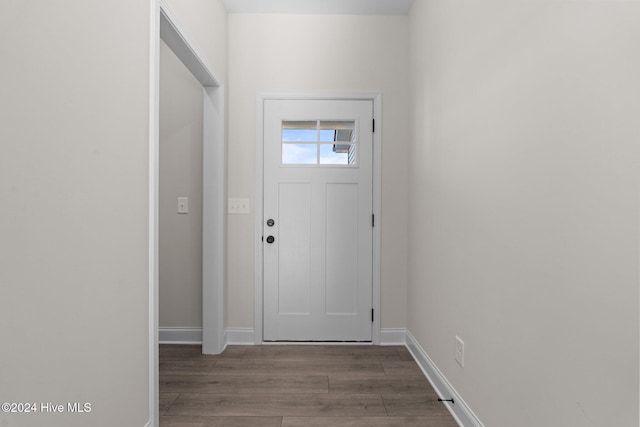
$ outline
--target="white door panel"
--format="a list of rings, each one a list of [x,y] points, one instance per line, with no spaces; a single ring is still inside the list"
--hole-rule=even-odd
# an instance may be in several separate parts
[[[279,183],[279,198],[278,221],[281,225],[279,228],[277,249],[278,253],[278,302],[277,313],[284,315],[309,315],[310,311],[311,261],[311,236],[309,222],[311,211],[310,199],[311,193],[309,183]]]
[[[269,341],[371,341],[372,281],[372,101],[318,100],[266,100],[264,114],[264,285],[264,340]],[[270,218],[274,225],[267,225]]]
[[[357,305],[358,264],[358,185],[351,183],[329,183],[326,187],[326,260],[325,265],[326,313],[331,314],[344,314],[355,315],[358,309]]]

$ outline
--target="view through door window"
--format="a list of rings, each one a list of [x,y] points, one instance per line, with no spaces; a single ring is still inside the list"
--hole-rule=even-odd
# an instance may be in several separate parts
[[[329,121],[317,120],[313,121],[282,121],[282,165],[330,165],[357,166],[357,152],[356,124],[355,120],[347,121]]]

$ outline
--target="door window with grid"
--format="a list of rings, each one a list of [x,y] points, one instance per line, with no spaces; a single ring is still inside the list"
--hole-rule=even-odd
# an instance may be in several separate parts
[[[308,121],[282,121],[282,139],[281,143],[282,153],[282,165],[328,165],[357,166],[357,145],[356,124],[355,120],[347,121],[342,120],[338,121],[322,120]]]

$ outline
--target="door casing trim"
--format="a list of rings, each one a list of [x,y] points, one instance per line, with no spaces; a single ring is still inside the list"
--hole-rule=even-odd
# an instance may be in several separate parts
[[[264,276],[263,267],[263,213],[264,191],[263,187],[264,167],[264,103],[268,100],[371,100],[373,105],[373,117],[375,121],[375,130],[373,137],[373,211],[375,217],[375,225],[373,229],[373,240],[372,303],[375,315],[372,325],[372,345],[380,345],[381,323],[381,229],[382,220],[381,213],[381,178],[382,164],[381,160],[382,146],[382,92],[330,93],[277,93],[266,92],[256,94],[256,174],[255,191],[254,282],[255,286],[254,299],[254,344],[263,345],[263,280]]]

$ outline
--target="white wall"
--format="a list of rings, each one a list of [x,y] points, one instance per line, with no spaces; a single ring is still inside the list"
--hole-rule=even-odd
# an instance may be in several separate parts
[[[411,11],[411,102],[412,120],[408,326],[425,350],[486,426],[498,427],[638,426],[638,336],[640,132],[640,58],[640,2],[540,1],[535,2],[416,0]],[[454,335],[464,339],[466,353],[464,370],[454,362]]]
[[[203,142],[203,87],[184,65],[165,44],[161,42],[160,57],[160,150],[159,243],[159,327],[202,327],[202,190]],[[177,214],[177,197],[188,197],[189,214]]]
[[[251,198],[251,215],[231,215],[228,220],[228,263],[227,326],[237,328],[253,328],[254,303],[254,216],[255,202],[256,94],[264,92],[340,93],[381,91],[383,95],[382,154],[383,181],[382,196],[382,326],[388,328],[405,327],[406,287],[407,196],[408,180],[407,161],[408,137],[408,38],[407,17],[302,15],[269,15],[229,14],[229,151],[228,155],[229,197]]]
[[[0,2],[0,55],[4,60],[0,72],[0,200],[0,387],[1,402],[92,403],[90,414],[11,414],[0,412],[0,426],[144,426],[149,418],[148,261],[149,57],[149,2],[64,0],[59,2],[30,2],[7,0]]]

